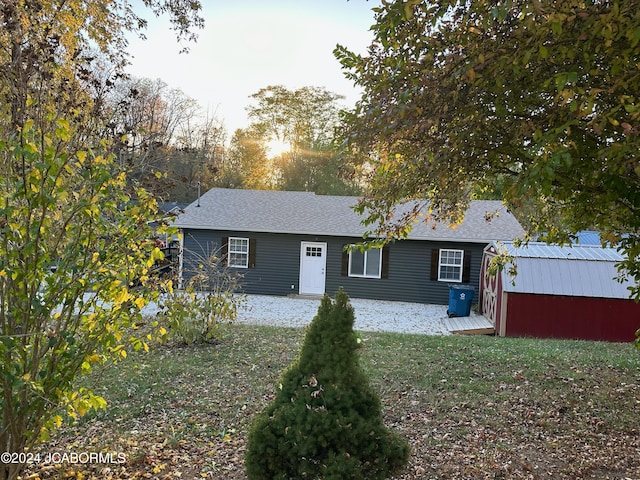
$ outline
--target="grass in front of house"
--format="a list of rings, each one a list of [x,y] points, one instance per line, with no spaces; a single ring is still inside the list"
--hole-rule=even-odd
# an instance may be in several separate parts
[[[360,332],[363,343],[361,353],[362,365],[382,399],[386,423],[408,439],[413,447],[409,468],[397,479],[454,478],[640,478],[640,432],[637,425],[640,406],[640,356],[631,345],[592,342],[453,336],[432,336]],[[247,431],[254,414],[261,410],[272,397],[283,370],[296,357],[305,331],[285,328],[233,325],[225,326],[221,344],[184,347],[155,345],[150,353],[131,354],[126,361],[91,378],[95,391],[105,397],[110,407],[62,430],[42,451],[110,451],[126,453],[125,465],[65,465],[37,471],[42,479],[81,471],[85,478],[207,478],[244,479],[243,461]]]

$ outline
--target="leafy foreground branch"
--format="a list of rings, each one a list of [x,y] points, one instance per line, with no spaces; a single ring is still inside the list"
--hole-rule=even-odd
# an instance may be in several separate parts
[[[0,143],[0,385],[3,393],[0,403],[0,451],[17,455],[32,449],[68,418],[77,419],[92,409],[104,408],[106,402],[86,388],[76,388],[76,379],[91,372],[93,367],[125,358],[127,346],[148,348],[142,339],[129,339],[128,333],[151,294],[143,289],[131,290],[132,282],[146,277],[156,251],[149,243],[150,234],[147,224],[156,202],[142,190],[131,192],[112,158],[93,150],[72,150],[68,142],[74,135],[68,121],[58,119],[55,134],[42,133],[31,120],[26,122],[19,135]],[[21,456],[15,461],[0,463],[0,479],[15,479],[24,465]]]
[[[636,62],[640,55],[640,0],[544,0],[476,1],[388,0],[377,8],[372,43],[364,57],[339,46],[335,52],[349,78],[364,91],[353,111],[345,114],[339,130],[348,153],[358,165],[363,158],[372,173],[359,212],[366,215],[372,238],[405,237],[414,222],[431,218],[458,225],[471,199],[479,197],[502,198],[532,236],[542,236],[551,242],[569,243],[580,230],[598,230],[606,243],[620,248],[626,259],[617,266],[621,275],[633,280],[629,298],[640,300],[640,134],[640,78]],[[429,200],[429,212],[416,210],[405,216],[399,205]]]

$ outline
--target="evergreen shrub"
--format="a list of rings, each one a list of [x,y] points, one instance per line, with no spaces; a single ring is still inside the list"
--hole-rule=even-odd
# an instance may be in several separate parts
[[[403,468],[408,461],[409,447],[406,441],[383,425],[380,399],[372,389],[364,372],[360,366],[357,353],[360,343],[353,329],[354,311],[345,292],[341,290],[335,295],[335,304],[326,294],[308,330],[298,359],[292,363],[284,373],[275,398],[254,420],[250,429],[245,460],[246,472],[250,480],[328,479],[335,480],[355,479],[370,480],[384,479]]]

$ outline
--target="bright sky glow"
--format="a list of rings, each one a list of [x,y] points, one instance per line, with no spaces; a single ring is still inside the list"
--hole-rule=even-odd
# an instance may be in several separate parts
[[[279,156],[283,153],[287,152],[291,149],[291,145],[288,143],[278,139],[274,139],[267,142],[268,154],[268,158],[274,158]]]
[[[365,53],[373,35],[369,30],[374,21],[374,14],[371,9],[380,5],[380,0],[245,0],[241,2],[228,0],[204,0],[202,13],[206,21],[205,29],[199,32],[199,43],[190,45],[191,51],[187,54],[178,54],[180,50],[166,20],[150,17],[146,41],[131,39],[129,51],[134,57],[128,72],[137,77],[160,78],[172,88],[178,88],[196,100],[224,123],[230,137],[236,129],[248,126],[245,107],[251,103],[249,96],[270,85],[283,85],[291,90],[307,86],[318,86],[346,97],[344,106],[351,107],[361,94],[349,80],[345,79],[339,64],[332,53],[337,43],[359,53]]]

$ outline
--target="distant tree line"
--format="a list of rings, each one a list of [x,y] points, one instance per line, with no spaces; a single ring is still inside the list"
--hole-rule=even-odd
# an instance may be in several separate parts
[[[171,88],[161,80],[125,78],[119,80],[103,99],[105,111],[109,118],[107,134],[113,139],[117,156],[133,181],[139,182],[161,199],[169,201],[187,202],[195,199],[198,181],[203,191],[213,187],[313,191],[320,194],[356,194],[360,189],[354,173],[341,164],[335,152],[334,130],[339,122],[341,96],[318,87],[306,87],[293,91],[281,86],[268,86],[252,96],[256,103],[247,108],[251,123],[245,128],[236,130],[228,143],[226,129],[213,113],[204,111],[196,101],[177,88]],[[273,152],[273,144],[279,144],[281,150]]]

